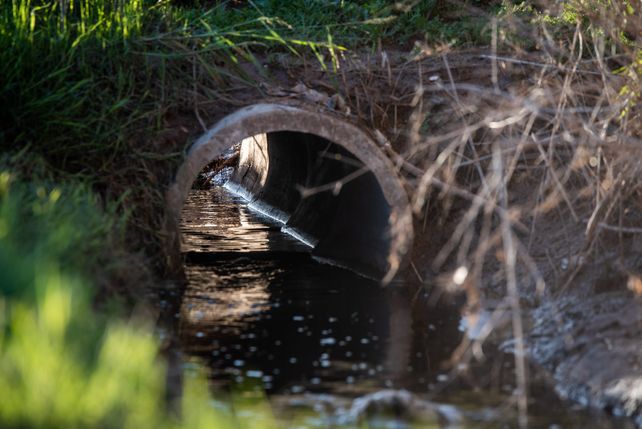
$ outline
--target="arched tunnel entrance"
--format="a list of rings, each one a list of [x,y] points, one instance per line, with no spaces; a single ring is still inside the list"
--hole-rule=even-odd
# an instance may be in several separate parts
[[[388,281],[404,264],[413,240],[412,216],[407,196],[394,166],[378,145],[361,129],[332,115],[291,106],[274,104],[259,104],[242,109],[225,118],[201,137],[190,149],[167,194],[169,243],[178,257],[180,246],[179,220],[182,206],[199,172],[231,146],[240,143],[239,165],[228,184],[228,188],[244,196],[253,207],[282,222],[285,230],[312,246],[314,256],[352,269],[363,274]]]
[[[263,104],[245,108],[223,119],[192,145],[166,197],[171,239],[187,281],[178,312],[174,313],[184,353],[208,362],[211,383],[222,386],[258,379],[266,390],[273,392],[289,389],[294,393],[306,389],[333,392],[342,379],[352,383],[367,383],[374,376],[384,384],[406,380],[412,345],[411,317],[404,288],[377,288],[378,281],[387,281],[404,266],[413,239],[410,204],[394,165],[375,142],[361,129],[332,115],[290,106]],[[193,183],[207,165],[228,155],[231,147],[238,152],[238,162],[225,185],[229,192],[217,185],[209,189],[193,189]]]

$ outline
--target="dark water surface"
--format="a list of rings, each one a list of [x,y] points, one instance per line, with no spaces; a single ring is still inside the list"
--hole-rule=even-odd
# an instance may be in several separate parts
[[[377,283],[345,270],[317,263],[309,255],[310,248],[282,232],[278,223],[249,209],[244,201],[221,188],[192,191],[184,208],[182,229],[187,262],[185,268],[189,283],[180,305],[179,335],[183,352],[207,364],[213,388],[227,390],[240,387],[267,392],[278,412],[287,414],[293,409],[308,409],[312,412],[303,425],[325,427],[354,408],[354,398],[386,390],[385,395],[397,398],[392,417],[379,422],[382,427],[405,427],[406,415],[418,414],[405,409],[406,392],[399,394],[399,389],[411,392],[413,398],[454,406],[464,419],[451,427],[515,427],[517,421],[511,396],[513,389],[512,356],[496,352],[485,363],[459,369],[469,369],[455,378],[452,367],[444,366],[463,338],[458,309],[447,305],[429,305],[424,295],[406,296],[394,287],[383,288]],[[529,411],[530,427],[621,427],[619,423],[603,416],[575,410],[569,404],[561,402],[545,384],[533,375],[534,384]]]

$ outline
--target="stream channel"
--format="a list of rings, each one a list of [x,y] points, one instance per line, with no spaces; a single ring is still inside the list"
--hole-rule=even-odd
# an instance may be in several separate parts
[[[343,269],[318,263],[310,257],[308,246],[282,232],[280,223],[250,209],[242,198],[231,194],[223,186],[207,190],[192,190],[184,206],[181,225],[188,286],[179,301],[170,306],[177,309],[178,341],[186,366],[193,359],[205,364],[215,398],[234,390],[254,391],[267,394],[276,416],[284,421],[296,414],[298,427],[328,427],[367,420],[370,427],[402,428],[409,427],[517,427],[517,414],[515,410],[513,356],[485,348],[486,358],[482,363],[455,366],[454,370],[444,366],[464,337],[459,310],[454,305],[432,304],[426,294],[404,294],[399,283],[387,287]],[[532,370],[529,397],[529,427],[555,428],[578,427],[604,428],[619,427],[622,423],[600,413],[582,410],[558,399],[544,378]],[[386,410],[373,418],[371,410]]]

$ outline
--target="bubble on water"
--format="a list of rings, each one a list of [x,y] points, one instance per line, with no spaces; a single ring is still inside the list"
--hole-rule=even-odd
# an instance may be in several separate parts
[[[349,384],[350,384],[354,383],[355,379],[353,376],[349,376],[346,378],[346,382]]]
[[[214,350],[211,352],[212,356],[218,356],[220,352],[218,350]]]
[[[359,365],[359,369],[364,370],[368,368],[368,364],[365,362],[361,362]]]
[[[319,379],[321,378],[315,377],[310,380],[310,382],[311,384],[316,385],[320,384],[321,380]]]
[[[449,378],[447,374],[440,374],[436,376],[437,381],[442,382],[448,381]]]
[[[368,344],[369,342],[370,341],[366,338],[362,338],[360,342],[362,343],[360,344]]]
[[[303,386],[295,385],[290,388],[290,391],[295,394],[304,392],[304,390],[305,390]]]
[[[297,363],[297,358],[295,357],[290,357],[288,361],[289,361],[290,364],[294,364]]]
[[[262,377],[262,381],[266,383],[268,383],[272,381],[273,379],[273,377],[269,375],[265,375]]]
[[[347,351],[345,354],[346,357],[350,357],[354,354],[350,351]]]
[[[328,319],[329,323],[334,323],[338,321],[338,318],[334,317],[329,317]]]
[[[352,340],[352,337],[350,336],[346,336],[345,338],[345,342],[346,341],[348,342]]]
[[[292,320],[295,321],[303,321],[305,319],[304,316],[298,315],[296,315],[292,317]]]
[[[237,359],[238,360],[234,360],[233,365],[237,367],[241,367],[244,366],[245,362],[243,360]]]
[[[274,368],[272,372],[273,372],[274,375],[279,375],[280,373],[280,369],[278,368]]]
[[[246,376],[250,378],[261,378],[263,375],[262,371],[256,370],[250,370],[246,371]]]
[[[331,362],[328,360],[325,360],[321,361],[321,366],[325,368],[327,368],[331,366]]]
[[[336,341],[334,338],[330,337],[326,338],[322,338],[320,341],[320,345],[324,346],[327,345],[333,345],[337,342]]]

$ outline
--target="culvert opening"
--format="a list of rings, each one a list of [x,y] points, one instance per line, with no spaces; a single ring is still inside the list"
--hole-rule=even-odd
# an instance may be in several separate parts
[[[283,230],[308,244],[314,257],[322,261],[336,264],[373,278],[388,280],[404,265],[412,240],[411,212],[405,191],[394,166],[376,143],[362,130],[347,122],[330,115],[289,106],[264,104],[247,107],[225,118],[201,137],[190,149],[167,195],[170,244],[180,253],[179,225],[181,209],[193,184],[204,167],[216,160],[231,147],[238,146],[238,163],[225,185],[229,190],[244,197],[253,208],[281,222]]]
[[[326,139],[312,134],[287,131],[280,131],[253,136],[244,140],[239,144],[238,164],[224,187],[250,201],[250,207],[273,218],[283,224],[282,230],[310,246],[312,254],[317,259],[352,269],[369,277],[382,278],[388,270],[388,257],[391,245],[389,224],[391,209],[373,173],[349,151]]]

